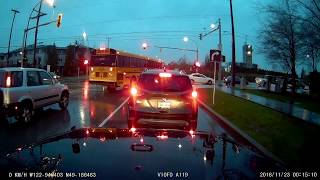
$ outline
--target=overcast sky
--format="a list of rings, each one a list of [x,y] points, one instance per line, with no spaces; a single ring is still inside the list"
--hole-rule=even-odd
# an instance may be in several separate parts
[[[218,40],[218,31],[204,38],[201,42],[199,39],[199,33],[210,31],[210,24],[215,23],[221,18],[223,34],[223,50],[229,63],[231,60],[231,30],[230,19],[229,0],[55,0],[56,8],[51,8],[44,2],[42,11],[48,14],[41,18],[40,23],[47,22],[56,18],[58,13],[63,13],[62,27],[58,28],[53,24],[39,28],[38,41],[47,44],[51,44],[56,43],[57,46],[65,46],[78,40],[83,41],[82,35],[85,31],[89,39],[85,43],[97,48],[106,45],[107,37],[110,37],[110,47],[139,54],[143,54],[155,57],[157,56],[168,62],[175,60],[182,56],[186,55],[190,62],[195,59],[195,53],[182,51],[164,50],[160,51],[152,46],[164,46],[194,49],[199,46],[200,58],[203,62],[206,54],[213,48],[217,48]],[[254,49],[254,63],[259,64],[259,67],[270,69],[271,67],[266,63],[263,55],[257,53],[258,38],[257,35],[260,26],[259,13],[257,10],[257,0],[233,0],[234,8],[237,56],[237,62],[242,62],[242,46],[245,41],[246,34],[248,43],[252,44]],[[16,17],[11,41],[12,49],[19,48],[22,42],[23,30],[26,27],[29,15],[33,7],[38,1],[34,0],[0,0],[0,52],[6,52],[7,50],[10,28],[13,15],[11,8],[21,11]],[[29,31],[28,44],[33,44],[34,38],[34,31]],[[148,50],[143,50],[140,45],[146,41],[150,46]],[[182,41],[184,36],[188,36],[192,41],[186,43]],[[35,25],[35,21],[31,21],[31,26]]]

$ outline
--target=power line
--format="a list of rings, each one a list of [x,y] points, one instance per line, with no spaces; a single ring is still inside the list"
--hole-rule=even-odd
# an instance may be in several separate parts
[[[97,21],[85,23],[78,24],[74,24],[64,25],[64,27],[75,27],[80,26],[97,24],[114,23],[120,22],[135,21],[142,21],[161,20],[165,20],[170,19],[168,20],[179,19],[186,19],[188,23],[189,21],[190,23],[190,19],[195,19],[193,20],[202,19],[209,19],[213,17],[215,18],[218,17],[226,17],[229,15],[225,14],[219,14],[213,15],[215,14],[211,14],[207,15],[190,15],[172,16],[164,16],[146,17],[140,17],[129,19],[114,19]],[[10,29],[9,27],[0,27],[0,30],[5,30]],[[23,28],[22,28],[18,28],[16,29],[23,30]]]
[[[115,33],[97,34],[91,34],[87,36],[91,38],[96,38],[100,37],[103,39],[107,36],[113,38],[131,37],[153,37],[162,36],[175,37],[173,36],[181,37],[181,39],[183,35],[196,36],[192,34],[195,34],[199,32],[197,31],[143,31],[139,32],[133,32]],[[71,36],[53,37],[45,38],[41,38],[41,40],[45,40],[64,39],[78,39],[82,37],[81,35],[76,35],[78,36],[73,35]],[[161,34],[162,33],[182,33],[180,34]],[[146,34],[148,35],[143,35],[141,36],[141,34]],[[138,35],[133,35],[136,34]],[[158,32],[159,34],[157,34]]]

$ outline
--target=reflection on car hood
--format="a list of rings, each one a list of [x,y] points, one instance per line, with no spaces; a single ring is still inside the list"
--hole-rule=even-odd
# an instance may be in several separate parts
[[[34,172],[63,172],[65,177],[67,172],[79,173],[84,172],[95,173],[97,178],[120,179],[156,179],[168,177],[181,177],[186,176],[190,179],[213,179],[217,178],[228,179],[253,179],[257,177],[258,172],[268,170],[276,170],[281,168],[276,162],[259,155],[252,151],[225,138],[201,132],[191,132],[179,130],[145,129],[126,129],[104,128],[84,128],[71,131],[61,135],[46,139],[36,144],[31,145],[18,148],[13,152],[8,154],[0,160],[0,169],[1,173],[14,172],[16,171],[23,172],[29,171]]]

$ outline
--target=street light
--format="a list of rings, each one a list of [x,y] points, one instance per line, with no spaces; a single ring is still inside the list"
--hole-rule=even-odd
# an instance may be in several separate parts
[[[36,61],[36,57],[37,41],[38,29],[39,25],[39,21],[41,16],[46,15],[46,14],[41,12],[41,11],[43,0],[40,0],[35,6],[32,11],[29,18],[28,23],[27,27],[28,26],[29,26],[30,17],[32,20],[33,18],[31,18],[32,13],[35,11],[36,12],[38,12],[37,16],[35,16],[36,20],[36,25],[34,41],[34,46],[33,50],[34,48],[33,57],[33,65],[35,66],[37,65]],[[45,0],[45,1],[49,6],[53,7],[54,5],[54,0]],[[39,4],[39,6],[38,10],[35,10],[36,6],[38,6]],[[22,62],[21,66],[23,66],[23,60],[24,58],[22,58]],[[27,34],[25,36],[27,39]],[[24,55],[22,56],[24,57]],[[27,28],[28,30],[28,27]]]
[[[23,63],[25,59],[25,51],[27,43],[28,33],[28,31],[35,28],[35,36],[34,45],[33,50],[34,48],[33,57],[33,64],[36,65],[36,53],[37,41],[38,27],[50,24],[52,22],[41,24],[43,25],[39,25],[39,20],[42,16],[46,15],[46,13],[42,13],[41,10],[42,5],[43,1],[44,1],[51,7],[55,8],[54,4],[54,0],[43,0],[39,0],[37,4],[33,7],[28,19],[27,27],[24,30],[24,34],[22,44],[22,54],[21,59],[22,57],[21,63],[21,67],[23,67]],[[31,19],[36,19],[36,26],[32,28],[29,28],[29,24]],[[33,16],[32,18],[33,12],[37,12],[37,14],[34,18]],[[37,6],[39,6],[38,10],[36,10]]]
[[[46,3],[51,7],[55,6],[54,5],[54,0],[45,0]]]
[[[86,32],[82,32],[84,33],[82,35],[84,40],[86,40],[87,36]]]
[[[145,49],[149,46],[148,45],[145,41],[142,45],[142,48]]]
[[[188,37],[185,36],[183,39],[184,42],[188,42],[189,38],[188,40]]]
[[[215,24],[211,24],[210,27],[212,29],[213,29],[217,26]]]

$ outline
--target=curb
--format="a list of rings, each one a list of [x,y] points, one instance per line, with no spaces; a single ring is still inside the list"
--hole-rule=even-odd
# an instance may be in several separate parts
[[[254,147],[256,150],[270,158],[278,162],[283,165],[285,165],[285,163],[273,154],[260,144],[252,138],[247,134],[233,124],[228,120],[219,114],[210,107],[200,100],[198,100],[199,103],[203,108],[217,119],[219,124],[222,125],[223,128],[226,128],[226,130],[230,130],[232,132],[228,132],[232,135],[238,136],[244,141],[248,144]]]

